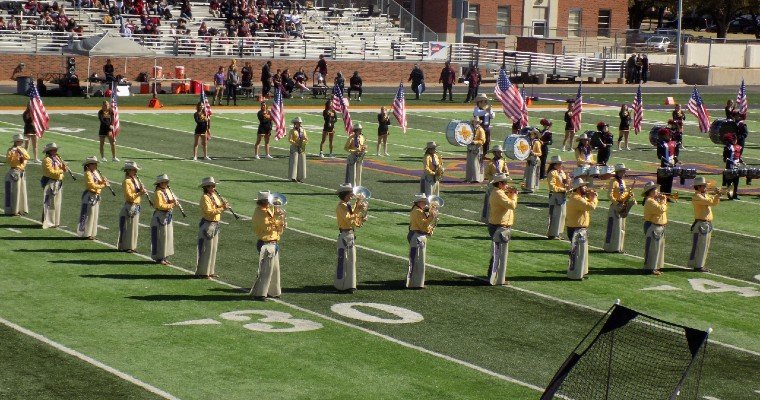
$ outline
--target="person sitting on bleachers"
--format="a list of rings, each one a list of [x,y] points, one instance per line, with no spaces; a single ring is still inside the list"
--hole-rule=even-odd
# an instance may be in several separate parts
[[[191,7],[188,1],[185,1],[181,8],[181,10],[180,17],[188,20],[192,20],[193,16],[192,12]]]
[[[217,0],[212,0],[209,4],[209,13],[212,17],[216,18],[220,18],[221,13],[220,10],[221,6],[219,1]]]

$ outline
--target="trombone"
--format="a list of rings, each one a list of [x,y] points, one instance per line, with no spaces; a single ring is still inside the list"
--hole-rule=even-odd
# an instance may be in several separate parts
[[[280,193],[274,192],[270,194],[268,200],[269,204],[273,207],[274,211],[273,213],[276,217],[277,225],[280,227],[279,230],[280,235],[287,228],[286,214],[283,208],[288,202],[286,196]]]
[[[352,190],[352,192],[357,199],[357,206],[362,203],[365,205],[361,214],[363,220],[366,220],[368,216],[368,204],[367,200],[371,199],[372,197],[370,190],[365,187],[361,186],[355,186]]]

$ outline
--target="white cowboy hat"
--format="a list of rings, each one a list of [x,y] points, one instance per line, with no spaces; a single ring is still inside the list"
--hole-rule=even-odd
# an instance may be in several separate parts
[[[271,194],[270,191],[259,191],[257,195],[257,202],[260,201],[267,201],[268,203]]]
[[[54,143],[50,143],[46,144],[43,150],[43,153],[46,153],[50,151],[51,150],[57,150],[58,148],[57,144],[53,142]]]
[[[125,163],[123,167],[122,168],[123,171],[129,170],[133,170],[137,171],[141,170],[140,169],[136,162],[130,161],[125,161]]]
[[[556,156],[552,156],[550,162],[549,161],[550,166],[552,164],[562,163],[563,162],[560,156],[558,155],[554,155]]]
[[[353,130],[362,130],[363,128],[361,124],[362,123],[356,122],[353,125]]]
[[[502,152],[504,151],[502,146],[500,145],[496,145],[491,148],[490,152]]]
[[[486,94],[482,94],[482,93],[475,98],[475,102],[477,103],[481,101],[490,101]]]
[[[629,170],[625,165],[621,163],[622,164],[616,164],[614,167],[614,171],[616,172],[623,171],[627,171]]]
[[[650,191],[654,189],[658,189],[660,185],[652,181],[650,181],[645,184],[643,188],[642,194],[645,195]]]
[[[434,149],[438,147],[438,145],[433,141],[429,142],[427,142],[426,147],[426,149]]]
[[[12,136],[12,142],[25,141],[25,138],[23,134],[16,134]]]
[[[167,174],[163,174],[156,177],[155,185],[156,184],[164,183],[167,182],[167,184],[170,180],[168,175]]]
[[[303,123],[303,120],[299,117],[294,118],[291,122],[294,123]]]
[[[580,141],[581,140],[589,140],[589,136],[584,133],[583,133],[579,135],[576,140]]]
[[[337,190],[336,193],[338,194],[342,194],[348,192],[353,192],[353,186],[350,184],[341,184]]]
[[[700,186],[707,185],[706,179],[702,176],[699,176],[694,179],[693,184],[694,187]]]
[[[203,178],[199,187],[214,186],[218,185],[213,177],[206,177],[204,178]]]
[[[94,156],[90,156],[86,158],[85,159],[82,164],[84,166],[91,164],[98,164],[99,162],[98,158]]]
[[[511,177],[503,173],[498,173],[494,175],[492,179],[489,183],[492,184],[500,182],[507,182],[511,181]]]
[[[415,195],[412,201],[413,205],[414,204],[421,201],[427,201],[427,195],[426,197],[424,193],[419,193]]]
[[[586,186],[587,186],[587,184],[583,179],[579,178],[574,178],[572,182],[572,190],[575,190],[581,187]]]

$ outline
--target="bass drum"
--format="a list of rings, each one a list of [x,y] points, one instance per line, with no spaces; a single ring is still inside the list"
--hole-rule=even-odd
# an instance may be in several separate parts
[[[446,134],[447,141],[451,144],[455,146],[465,147],[473,142],[474,134],[474,130],[471,124],[466,121],[453,120],[448,123]]]
[[[730,133],[736,135],[738,131],[737,124],[732,120],[719,119],[712,122],[709,131],[709,136],[712,142],[719,145],[723,146],[728,142],[724,140],[726,134]]]
[[[503,148],[504,146],[504,154],[509,158],[515,160],[523,161],[527,159],[531,153],[531,148],[530,143],[526,137],[522,135],[509,135],[504,141]]]
[[[662,138],[660,134],[659,133],[660,130],[664,128],[668,128],[667,126],[663,125],[655,125],[650,129],[649,136],[649,140],[651,145],[657,147],[659,142]]]

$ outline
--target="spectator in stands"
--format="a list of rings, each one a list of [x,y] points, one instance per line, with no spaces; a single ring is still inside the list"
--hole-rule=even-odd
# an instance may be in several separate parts
[[[3,17],[0,17],[0,30],[6,30],[7,28],[6,23]]]
[[[309,91],[308,87],[306,86],[306,82],[308,79],[304,71],[304,67],[300,67],[298,71],[294,74],[293,78],[297,87],[300,89],[300,96],[302,100],[304,91]]]
[[[180,17],[185,19],[190,20],[194,17],[193,16],[190,4],[188,1],[185,1],[182,6],[181,9]]]
[[[221,101],[225,86],[225,75],[223,66],[219,66],[218,71],[213,77],[215,88],[215,94],[212,100],[212,105],[217,104],[221,106]]]
[[[295,87],[295,82],[292,78],[289,73],[289,69],[286,68],[281,74],[281,81],[283,93],[286,98],[290,98]]]
[[[105,77],[105,82],[108,83],[114,81],[114,67],[112,64],[111,59],[107,59],[106,63],[103,67],[103,69]]]
[[[415,99],[418,100],[421,92],[421,87],[424,83],[424,74],[422,70],[417,63],[415,64],[413,69],[410,74],[408,81],[412,81],[412,89],[415,94]]]
[[[197,35],[200,37],[204,37],[209,35],[208,29],[206,23],[204,22],[202,22],[198,30]]]
[[[263,65],[261,74],[262,90],[262,96],[269,98],[272,85],[271,67],[272,63],[270,59]]]
[[[351,96],[351,92],[357,92],[357,100],[361,102],[362,89],[363,83],[362,79],[359,75],[359,71],[354,71],[354,72],[349,81],[349,86],[348,95],[349,99]]]
[[[449,101],[453,101],[452,96],[452,91],[453,85],[456,79],[456,74],[454,70],[450,65],[450,61],[446,61],[444,67],[441,72],[439,79],[439,83],[443,83],[443,93],[441,101],[446,101],[446,94],[448,91],[448,97]]]
[[[209,13],[212,17],[216,18],[220,18],[221,12],[220,13],[221,6],[220,2],[217,0],[212,0],[209,4]]]
[[[345,93],[345,80],[342,74],[343,73],[339,71],[336,76],[334,80],[334,84],[338,86],[340,88],[341,92],[341,93]]]
[[[325,60],[324,54],[320,54],[318,62],[314,70],[314,72],[318,72],[323,78],[328,76],[327,75],[327,70],[328,72],[327,64]]]
[[[469,70],[466,78],[468,81],[468,91],[465,103],[469,103],[472,99],[473,101],[478,94],[479,87],[482,81],[482,77],[477,66],[472,66]]]

